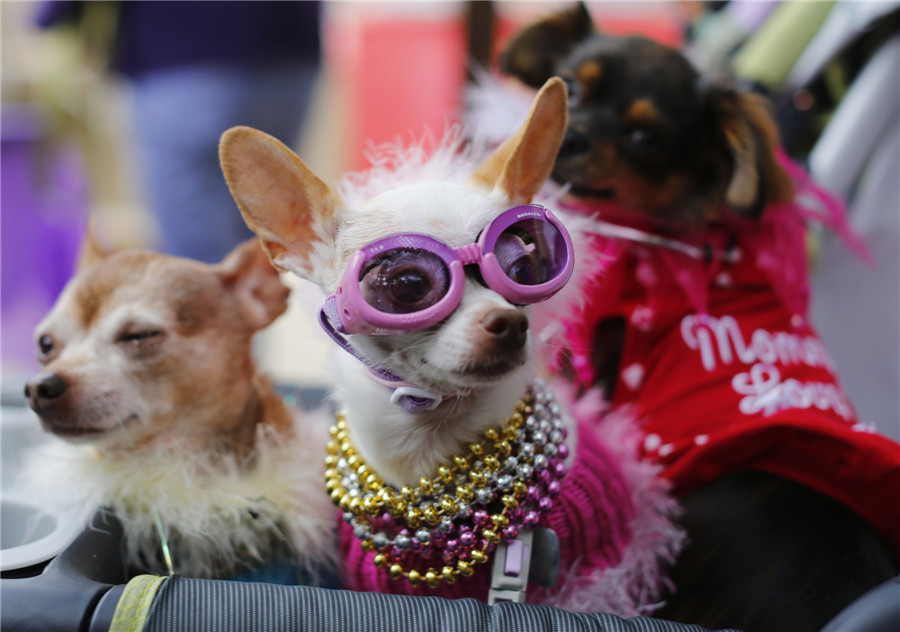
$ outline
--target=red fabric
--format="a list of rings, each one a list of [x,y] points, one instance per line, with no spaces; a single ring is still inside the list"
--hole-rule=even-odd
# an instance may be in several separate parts
[[[583,574],[617,565],[632,539],[630,526],[635,509],[631,500],[631,490],[614,456],[596,440],[591,427],[579,432],[576,458],[571,469],[562,481],[562,488],[550,513],[543,516],[540,526],[552,528],[559,538],[561,552],[561,577],[579,561],[578,573]],[[492,561],[476,566],[474,576],[459,578],[454,585],[443,584],[435,590],[422,584],[413,589],[405,579],[392,580],[384,568],[378,569],[372,561],[375,552],[362,552],[361,541],[354,537],[351,527],[342,522],[339,531],[341,552],[345,565],[342,585],[351,590],[413,595],[427,595],[451,598],[476,598],[486,602],[488,596]],[[419,569],[422,573],[430,566],[440,568],[442,564],[439,557],[434,560],[423,560]]]
[[[732,264],[719,259],[704,262],[666,248],[619,241],[613,261],[603,260],[585,285],[585,308],[566,323],[569,350],[577,373],[586,385],[594,384],[590,355],[595,328],[605,317],[623,316],[626,323],[625,342],[611,408],[634,410],[645,433],[644,454],[660,463],[680,495],[730,473],[752,469],[780,475],[825,493],[852,508],[878,528],[900,552],[900,446],[859,421],[837,378],[831,359],[806,317],[808,300],[802,215],[787,204],[767,210],[760,223],[717,227],[694,241],[724,251],[736,244],[740,259]],[[609,238],[597,236],[593,246],[610,253]]]

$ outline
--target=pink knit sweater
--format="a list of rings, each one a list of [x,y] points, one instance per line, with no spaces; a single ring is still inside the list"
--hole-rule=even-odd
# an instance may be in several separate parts
[[[593,429],[584,426],[579,428],[576,457],[570,471],[562,481],[562,489],[550,513],[543,516],[540,525],[554,530],[560,542],[561,564],[560,583],[548,592],[536,586],[529,586],[529,601],[558,602],[553,596],[564,590],[567,583],[577,584],[589,576],[595,577],[592,581],[603,581],[597,571],[614,568],[621,564],[634,540],[633,520],[636,512],[633,496],[633,482],[629,481],[617,457],[598,440]],[[451,598],[467,598],[487,599],[490,584],[491,562],[478,566],[472,576],[460,578],[455,584],[431,588],[421,584],[413,589],[405,579],[394,580],[389,577],[386,568],[377,568],[372,561],[374,552],[363,552],[359,540],[354,537],[350,526],[342,523],[340,529],[341,552],[345,561],[343,585],[353,590],[412,595],[427,595]],[[421,569],[436,565],[434,561],[422,560]],[[635,586],[633,592],[645,593],[644,588]],[[607,608],[611,604],[595,604]],[[618,581],[626,576],[617,574]],[[619,608],[629,613],[629,607]]]

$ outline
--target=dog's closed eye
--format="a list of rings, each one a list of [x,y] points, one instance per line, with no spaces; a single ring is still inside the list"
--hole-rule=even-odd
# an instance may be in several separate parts
[[[160,328],[137,325],[129,325],[122,329],[115,337],[115,342],[133,346],[141,346],[151,342],[158,342],[164,337],[165,332]]]

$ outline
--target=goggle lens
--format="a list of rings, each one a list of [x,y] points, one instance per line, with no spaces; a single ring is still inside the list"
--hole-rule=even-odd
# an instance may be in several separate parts
[[[525,218],[511,225],[500,234],[493,249],[499,265],[508,278],[516,284],[529,286],[543,284],[555,278],[561,274],[566,264],[568,256],[566,241],[558,229],[548,222],[537,218]]]
[[[435,304],[446,295],[450,284],[450,274],[444,262],[432,252],[419,249],[399,249],[391,251],[369,263],[360,274],[359,285],[363,299],[371,306],[381,312],[393,314],[407,314],[421,311]]]

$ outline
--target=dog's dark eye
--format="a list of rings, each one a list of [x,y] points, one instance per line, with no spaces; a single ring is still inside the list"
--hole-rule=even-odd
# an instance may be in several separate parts
[[[39,338],[38,343],[39,351],[42,356],[45,356],[51,353],[55,350],[55,345],[53,339],[48,335],[44,335]]]
[[[366,302],[382,312],[391,313],[409,313],[423,310],[437,303],[447,292],[449,285],[449,272],[443,262],[437,257],[425,251],[415,250],[395,251],[388,256],[376,261],[365,270],[360,281],[360,288]]]
[[[560,76],[565,85],[568,97],[568,103],[570,107],[574,106],[580,99],[580,86],[578,82],[575,78],[567,76]]]
[[[499,238],[495,247],[495,254],[502,269],[511,280],[521,285],[536,285],[546,281],[546,272],[547,266],[540,259],[538,251],[533,243],[529,244],[520,236],[506,232]]]
[[[629,133],[629,142],[636,148],[650,148],[659,144],[660,138],[658,133],[649,128],[636,128]]]
[[[578,82],[574,77],[561,75],[560,77],[562,80],[565,86],[568,98],[568,102],[571,107],[578,102],[580,95],[580,87]]]
[[[657,160],[663,157],[664,145],[662,136],[657,130],[647,127],[639,127],[631,130],[628,134],[628,144],[639,159],[650,160]]]
[[[413,304],[422,300],[428,293],[431,287],[428,277],[419,271],[410,271],[398,274],[391,279],[390,284],[390,292],[392,297],[397,301],[404,304]]]

